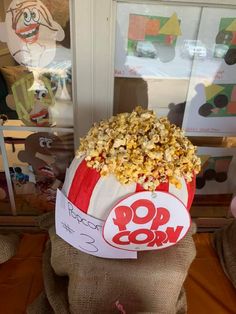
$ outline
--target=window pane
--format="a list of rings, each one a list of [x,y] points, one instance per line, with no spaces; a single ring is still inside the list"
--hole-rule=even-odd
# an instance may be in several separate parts
[[[38,214],[55,208],[56,189],[61,187],[65,177],[66,169],[73,157],[74,151],[73,122],[71,45],[70,30],[69,0],[39,0],[35,1],[25,0],[3,0],[0,5],[0,112],[2,119],[5,145],[13,188],[17,214],[24,215]],[[3,174],[5,169],[2,167]]]
[[[159,116],[168,115],[169,119],[180,126],[182,122],[194,55],[188,46],[196,46],[198,27],[201,11],[201,7],[152,4],[118,3],[117,13],[116,36],[115,79],[114,108],[115,112],[128,111],[132,110],[135,106],[140,105],[156,110]]]
[[[9,119],[20,119],[25,125],[34,126],[73,126],[73,114],[71,80],[72,82],[71,69],[70,28],[69,11],[69,0],[57,1],[58,0],[50,1],[45,0],[34,2],[13,0],[13,1],[2,4],[6,15],[1,17],[4,23],[0,24],[0,41],[7,43],[1,44],[0,49],[8,46],[9,52],[0,63],[1,67],[1,84],[4,88],[5,97],[2,101],[1,108],[1,113],[5,113]]]

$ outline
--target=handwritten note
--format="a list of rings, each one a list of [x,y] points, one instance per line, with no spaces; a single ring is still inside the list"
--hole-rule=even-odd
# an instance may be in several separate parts
[[[56,231],[57,235],[74,247],[78,249],[83,252],[100,257],[106,258],[125,259],[137,259],[137,252],[130,252],[115,248],[109,245],[104,239],[102,235],[102,231],[104,223],[104,221],[97,219],[86,214],[72,204],[64,195],[60,190],[57,191],[56,206]]]

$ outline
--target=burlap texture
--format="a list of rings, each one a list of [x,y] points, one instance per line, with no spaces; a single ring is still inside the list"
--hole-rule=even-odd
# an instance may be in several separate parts
[[[11,234],[7,235],[0,235],[0,264],[4,263],[7,261],[16,254],[17,249],[19,244],[19,236],[15,234]]]
[[[213,242],[214,240],[214,246],[216,250],[220,260],[222,266],[226,274],[232,282],[235,288],[236,288],[236,218],[235,220],[230,223],[230,224],[219,230],[215,231]]]
[[[42,292],[36,299],[27,309],[27,314],[53,314],[55,313],[50,305],[46,295],[45,292]]]
[[[137,260],[126,260],[104,259],[91,256],[79,251],[68,244],[55,234],[55,228],[51,227],[49,231],[51,244],[48,245],[44,255],[43,267],[45,287],[45,292],[53,313],[60,314],[69,313],[73,314],[84,313],[149,313],[168,314],[177,313],[179,314],[186,313],[186,304],[185,295],[182,287],[187,274],[188,269],[195,256],[195,247],[192,237],[192,233],[196,231],[194,226],[192,226],[186,237],[175,246],[161,251],[140,252]],[[41,305],[38,304],[31,313],[42,314],[37,310],[37,306],[40,307],[46,306],[45,299],[41,296],[44,301]],[[30,307],[32,309],[35,304]]]

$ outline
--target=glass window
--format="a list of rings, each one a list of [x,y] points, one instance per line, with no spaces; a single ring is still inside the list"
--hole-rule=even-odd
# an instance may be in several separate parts
[[[236,9],[228,6],[221,7],[216,3],[208,7],[201,1],[196,1],[194,5],[179,3],[142,2],[117,1],[116,20],[114,87],[114,97],[113,108],[115,113],[133,110],[137,105],[154,110],[159,117],[167,116],[170,121],[183,129],[198,148],[198,154],[202,161],[202,170],[197,178],[195,202],[192,213],[193,217],[212,218],[227,218],[229,214],[229,205],[235,190],[235,182],[234,177],[236,162],[235,140],[227,138],[236,134],[236,79],[235,75],[236,67]],[[214,210],[210,207],[214,203]]]
[[[56,189],[61,186],[68,166],[73,157],[74,148],[73,125],[72,80],[72,66],[69,7],[69,0],[55,1],[42,0],[32,1],[11,0],[13,1],[1,1],[0,10],[0,112],[2,119],[1,131],[4,141],[1,146],[7,157],[2,171],[8,169],[6,174],[10,176],[11,189],[11,204],[13,211],[20,215],[25,215],[37,214],[54,208],[55,202]]]

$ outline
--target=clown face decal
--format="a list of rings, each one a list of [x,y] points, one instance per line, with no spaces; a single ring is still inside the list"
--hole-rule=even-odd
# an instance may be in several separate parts
[[[18,116],[26,125],[33,126],[49,126],[53,123],[51,115],[49,115],[49,107],[54,105],[54,97],[51,86],[50,81],[44,76],[36,78],[35,79],[32,73],[31,73],[24,76],[19,80],[12,85],[12,89],[15,106]]]
[[[38,0],[27,1],[21,0],[13,0],[7,10],[5,22],[5,30],[7,37],[5,40],[12,55],[19,64],[34,67],[45,67],[54,59],[56,48],[56,41],[60,41],[64,39],[64,32],[61,26],[53,20],[52,16],[44,4]],[[4,42],[3,33],[3,26],[2,24],[0,34],[0,40]]]

